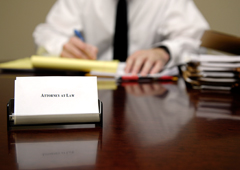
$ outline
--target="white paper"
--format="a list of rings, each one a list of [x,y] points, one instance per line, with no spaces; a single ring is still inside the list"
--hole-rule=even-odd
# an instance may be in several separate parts
[[[236,56],[220,55],[209,55],[206,54],[202,55],[198,55],[200,56],[194,55],[196,56],[192,55],[191,61],[206,62],[216,62],[220,63],[218,62],[224,63],[228,62],[229,63],[233,63],[240,62],[240,56]]]
[[[102,76],[106,76],[115,77],[117,79],[121,77],[122,76],[126,76],[131,74],[126,74],[124,70],[125,66],[126,68],[126,63],[124,62],[120,62],[118,66],[117,72],[115,73],[102,72],[96,71],[91,71],[90,73],[91,75]],[[150,74],[145,77],[159,78],[157,77],[168,76],[174,76],[179,74],[177,66],[175,67],[173,67],[165,69],[159,73],[154,74]]]
[[[41,115],[48,115],[71,114],[80,114],[95,113],[99,113],[98,106],[97,81],[97,77],[79,77],[76,76],[72,77],[18,77],[15,81],[15,112],[14,110],[16,116]]]
[[[214,63],[206,62],[202,62],[201,61],[200,66],[206,67],[210,67],[223,68],[236,68],[240,67],[240,63],[220,63],[216,62]]]
[[[220,67],[210,67],[202,66],[198,66],[196,69],[199,71],[234,71],[235,68],[230,68],[224,67],[226,68]]]
[[[235,77],[235,74],[231,72],[200,72],[196,75],[206,77],[222,78],[226,77],[231,78]]]
[[[229,78],[199,78],[199,80],[207,82],[212,82],[227,83],[233,83],[239,81],[237,79]]]

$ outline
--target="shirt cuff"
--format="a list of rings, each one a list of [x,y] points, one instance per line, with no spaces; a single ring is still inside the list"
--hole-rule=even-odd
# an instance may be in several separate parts
[[[165,66],[168,64],[171,59],[171,54],[168,48],[169,47],[167,47],[163,45],[160,46],[156,48],[161,48],[162,49],[169,55],[169,59],[168,60],[165,64]]]

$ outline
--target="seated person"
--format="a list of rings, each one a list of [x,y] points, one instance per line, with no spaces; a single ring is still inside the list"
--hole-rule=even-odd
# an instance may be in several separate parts
[[[118,59],[113,54],[115,49],[114,44],[120,44],[120,48],[127,44],[127,49],[126,56],[122,56],[121,61],[126,61],[125,73],[145,75],[157,73],[163,69],[176,65],[181,61],[181,57],[184,52],[196,52],[200,44],[200,39],[204,31],[209,28],[208,24],[199,11],[192,0],[58,0],[52,8],[47,17],[46,22],[37,26],[33,34],[36,43],[39,49],[43,49],[50,55],[55,55],[68,58],[78,58],[94,60],[107,60]],[[127,42],[124,42],[115,40],[115,30],[120,26],[115,23],[117,17],[117,7],[125,5],[126,9],[118,8],[120,12],[126,11],[126,14],[120,13],[118,16],[127,16]],[[78,29],[84,37],[84,41],[74,36],[74,30]],[[121,33],[122,28],[119,28]]]

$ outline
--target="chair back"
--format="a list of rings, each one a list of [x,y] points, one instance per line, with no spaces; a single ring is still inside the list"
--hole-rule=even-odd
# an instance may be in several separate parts
[[[201,46],[206,48],[215,50],[224,52],[233,54],[240,55],[240,38],[235,36],[230,35],[210,30],[206,30],[208,31],[205,31],[201,39],[202,43]]]

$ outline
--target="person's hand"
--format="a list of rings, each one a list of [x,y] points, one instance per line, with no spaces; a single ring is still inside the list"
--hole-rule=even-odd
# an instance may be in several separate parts
[[[157,81],[156,83],[142,84],[125,85],[126,92],[135,96],[160,96],[166,93],[167,91],[167,89],[159,83]]]
[[[95,60],[97,57],[98,49],[94,46],[84,43],[83,41],[76,37],[71,37],[69,41],[65,44],[64,43],[62,51],[60,55],[60,56],[66,58],[71,58],[88,59]]]
[[[145,76],[148,74],[153,74],[157,73],[162,70],[164,66],[168,61],[170,57],[168,53],[164,50],[160,48],[153,48],[155,49],[141,50],[136,52],[130,56],[128,58],[126,62],[125,73],[130,73],[134,75],[138,74],[139,73],[142,75],[140,76]]]

